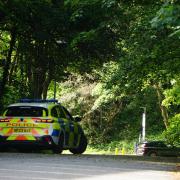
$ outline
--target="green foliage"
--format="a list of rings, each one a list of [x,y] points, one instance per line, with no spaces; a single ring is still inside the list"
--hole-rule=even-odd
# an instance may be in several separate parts
[[[90,152],[94,152],[102,154],[112,154],[114,155],[117,148],[118,150],[118,154],[122,154],[122,149],[126,150],[125,151],[125,154],[134,154],[135,152],[135,142],[133,141],[113,141],[109,143],[99,144],[89,145],[88,150],[86,150]]]
[[[179,17],[180,11],[180,6],[176,0],[174,1],[169,0],[165,2],[165,3],[160,9],[157,13],[155,18],[153,18],[151,22],[152,26],[152,27],[157,28],[164,29],[162,28],[167,28],[172,30],[174,32],[170,34],[170,37],[175,36],[175,35],[180,38],[180,21]]]
[[[100,107],[110,103],[110,102],[115,101],[116,101],[122,97],[122,94],[119,94],[118,96],[117,90],[118,92],[117,86],[113,86],[113,84],[111,89],[107,89],[106,86],[107,83],[110,79],[112,75],[116,72],[118,68],[118,64],[110,61],[109,63],[105,63],[102,68],[101,70],[94,70],[94,74],[99,78],[99,82],[95,87],[92,92],[92,96],[96,97],[96,99],[92,108],[92,110],[98,109]]]
[[[74,114],[78,114],[84,117],[83,118],[82,125],[85,130],[89,140],[89,144],[109,143],[114,140],[119,141],[127,140],[128,141],[137,141],[140,133],[141,133],[142,110],[141,107],[146,105],[147,111],[147,124],[146,131],[148,137],[153,136],[153,137],[163,131],[164,127],[163,123],[158,106],[156,93],[153,88],[147,88],[142,91],[135,94],[125,95],[121,94],[120,89],[115,86],[110,89],[107,85],[111,79],[111,78],[116,72],[118,65],[114,62],[109,63],[105,63],[102,69],[97,68],[93,73],[93,77],[90,79],[81,77],[78,75],[71,76],[69,80],[61,83],[60,88],[61,89],[59,98],[60,102],[64,103]],[[96,79],[97,82],[90,88],[89,82],[92,79]]]
[[[0,60],[3,61],[1,60],[5,59],[7,51],[8,51],[9,46],[10,36],[8,32],[6,30],[4,33],[3,31],[0,35],[0,47],[1,45],[0,52]]]
[[[180,114],[178,114],[176,115],[170,119],[170,125],[164,133],[165,139],[166,137],[167,142],[173,145],[180,147]]]
[[[78,69],[83,72],[92,70],[92,66],[98,66],[115,54],[116,46],[115,48],[117,33],[112,31],[113,23],[111,23],[117,15],[118,8],[115,1],[110,2],[97,0],[91,1],[49,1],[40,0],[38,1],[13,0],[11,1],[0,2],[0,6],[2,17],[0,27],[0,31],[5,39],[5,31],[11,35],[12,31],[16,42],[11,49],[14,49],[18,68],[21,69],[23,75],[26,80],[26,86],[28,86],[29,96],[35,98],[46,98],[47,90],[49,85],[52,80],[61,81],[67,74],[66,69]],[[9,71],[12,61],[11,56],[7,62],[7,52],[5,56],[7,63],[6,73]],[[6,46],[4,42],[2,46]],[[112,7],[114,11],[110,10]],[[9,77],[3,77],[4,79]]]
[[[179,109],[180,103],[180,80],[178,76],[175,81],[175,78],[173,82],[172,88],[167,90],[164,92],[165,96],[165,98],[163,102],[164,105],[168,108],[171,113],[170,115],[171,115],[170,119],[169,120],[169,124],[170,124],[166,131],[165,130],[164,135],[166,139],[169,143],[180,147],[180,116],[179,112],[180,108]],[[177,113],[172,113],[172,112],[176,111],[175,112]]]
[[[18,99],[20,99],[20,93],[18,89],[16,87],[12,86],[6,86],[5,93],[3,100],[3,103],[5,107],[10,104],[17,102]]]
[[[10,103],[21,97],[35,97],[39,98],[54,97],[54,83],[56,80],[57,86],[57,98],[69,108],[75,115],[80,114],[83,118],[82,123],[89,138],[91,144],[109,143],[110,148],[123,145],[118,141],[133,141],[138,138],[141,128],[142,107],[147,107],[147,135],[150,139],[158,136],[164,129],[163,120],[168,122],[167,118],[161,117],[160,110],[168,109],[170,120],[170,125],[167,131],[171,142],[177,144],[176,139],[178,135],[177,126],[178,128],[179,88],[179,69],[180,65],[179,56],[179,13],[180,7],[178,1],[174,0],[169,0],[165,2],[152,0],[135,0],[131,1],[125,0],[73,0],[58,1],[40,0],[36,1],[32,0],[12,0],[10,1],[0,1],[0,78],[5,80],[3,96],[4,104]]]
[[[163,102],[163,105],[167,107],[168,108],[169,108],[173,105],[177,106],[180,105],[180,79],[176,80],[175,81],[174,79],[172,88],[167,90],[164,92],[165,96],[165,98]]]

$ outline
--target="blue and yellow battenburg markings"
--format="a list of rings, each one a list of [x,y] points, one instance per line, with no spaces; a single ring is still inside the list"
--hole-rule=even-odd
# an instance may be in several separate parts
[[[54,129],[52,133],[52,136],[58,136],[59,138],[60,130],[58,130]]]
[[[65,145],[73,147],[78,146],[82,132],[82,130],[78,123],[69,122],[67,119],[55,119],[55,122],[50,125],[51,124],[45,123],[39,123],[35,122],[35,118],[23,118],[23,121],[21,121],[21,118],[11,117],[10,119],[9,117],[9,122],[5,122],[1,123],[0,131],[0,135],[3,136],[7,137],[7,140],[11,141],[12,140],[36,140],[36,137],[39,137],[45,135],[50,135],[50,136],[58,138],[62,130],[65,134]],[[49,130],[51,126],[52,130]]]
[[[20,118],[10,118],[10,122],[2,123],[1,122],[0,135],[3,136],[7,137],[6,141],[7,140],[36,140],[35,136],[36,137],[39,136],[48,135],[48,125],[46,124],[36,124],[32,118],[24,119],[23,118],[23,123]]]

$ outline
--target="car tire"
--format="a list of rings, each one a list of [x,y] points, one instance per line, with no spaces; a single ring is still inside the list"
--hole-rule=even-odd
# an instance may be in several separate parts
[[[87,143],[88,145],[87,140],[87,139],[84,134],[81,134],[80,143],[79,141],[79,146],[76,148],[70,148],[69,151],[74,154],[82,154],[84,151],[85,153],[85,151],[87,147]]]
[[[153,151],[151,152],[150,153],[149,151],[148,156],[153,157],[157,157],[157,152]]]
[[[54,145],[54,147],[52,149],[53,153],[56,154],[61,154],[63,150],[64,138],[63,134],[61,134],[59,138],[58,145]]]

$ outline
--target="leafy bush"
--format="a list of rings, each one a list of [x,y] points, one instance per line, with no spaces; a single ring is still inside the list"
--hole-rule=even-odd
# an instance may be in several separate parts
[[[169,120],[169,125],[167,129],[164,133],[164,135],[168,143],[169,143],[176,146],[180,146],[180,113],[176,113],[179,112],[180,100],[180,79],[178,75],[174,80],[172,84],[172,88],[167,90],[164,92],[165,96],[165,98],[163,102],[163,105],[166,106],[171,113],[171,117]]]
[[[124,150],[124,153],[127,154],[134,154],[135,150],[135,142],[133,141],[111,141],[110,143],[106,143],[94,145],[89,145],[88,150],[91,152],[105,154],[115,154],[116,149],[118,150],[118,154],[122,154],[122,150]]]
[[[180,114],[175,115],[172,119],[171,117],[169,124],[170,123],[169,127],[167,129],[164,133],[166,139],[168,143],[173,144],[171,145],[179,146],[180,148]]]
[[[20,99],[20,94],[18,89],[13,86],[6,86],[6,91],[4,92],[6,92],[3,98],[3,102],[4,106],[5,107],[10,104],[17,102],[18,99]],[[0,110],[1,112],[2,110],[3,109]]]

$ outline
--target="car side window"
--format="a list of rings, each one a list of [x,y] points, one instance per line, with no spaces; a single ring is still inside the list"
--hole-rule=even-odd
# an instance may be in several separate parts
[[[159,143],[159,147],[167,147],[166,144],[162,143]]]
[[[56,106],[52,108],[51,113],[52,116],[58,118],[58,111],[57,106]]]
[[[73,117],[71,115],[68,110],[64,107],[62,107],[65,113],[67,118],[71,121],[74,121]]]
[[[62,118],[66,118],[66,115],[64,111],[61,106],[58,106],[59,113],[59,117]]]

